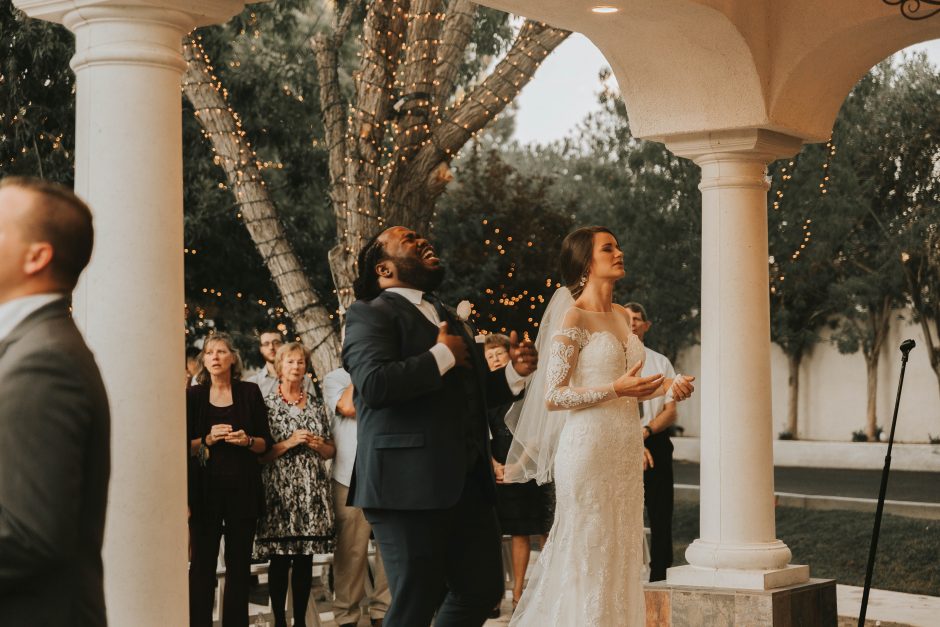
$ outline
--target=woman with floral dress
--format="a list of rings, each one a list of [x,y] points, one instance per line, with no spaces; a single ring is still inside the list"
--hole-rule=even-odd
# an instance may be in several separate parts
[[[312,558],[314,554],[333,552],[334,519],[331,503],[331,484],[325,461],[335,455],[329,419],[321,402],[310,393],[304,391],[303,381],[306,373],[307,353],[301,343],[288,343],[277,351],[274,364],[281,383],[264,401],[268,404],[270,431],[275,443],[261,459],[265,465],[262,472],[267,504],[265,514],[259,522],[256,538],[254,555],[256,559],[270,558],[269,589],[276,627],[287,627],[285,610],[289,570],[294,603],[294,627],[303,627],[312,581]]]

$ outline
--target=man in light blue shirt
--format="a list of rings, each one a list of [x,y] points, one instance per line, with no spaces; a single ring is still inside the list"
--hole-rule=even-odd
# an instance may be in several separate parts
[[[348,490],[355,462],[357,443],[357,424],[352,396],[352,382],[348,373],[341,367],[326,375],[322,386],[325,405],[333,417],[332,428],[337,453],[333,461],[333,489],[337,531],[336,548],[334,554],[334,618],[339,626],[359,624],[360,604],[365,593],[369,540],[372,530],[361,509],[347,505]],[[372,590],[369,600],[369,614],[372,625],[380,625],[387,611],[391,598],[383,565],[378,550],[376,550]]]
[[[644,499],[650,523],[650,582],[666,579],[666,571],[672,564],[673,557],[672,536],[672,519],[674,504],[674,482],[672,461],[673,447],[669,435],[670,428],[677,420],[676,402],[661,396],[640,403],[641,419],[645,446],[652,457],[652,463],[644,472]],[[671,362],[663,355],[645,346],[645,360],[641,376],[660,372],[667,378],[675,378],[676,374]],[[637,302],[623,305],[631,318],[632,331],[643,341],[652,324],[648,319],[645,308]]]

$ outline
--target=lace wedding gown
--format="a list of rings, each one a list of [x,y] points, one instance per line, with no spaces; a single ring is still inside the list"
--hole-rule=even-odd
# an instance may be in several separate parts
[[[641,573],[643,566],[643,503],[642,434],[636,398],[615,396],[612,383],[645,356],[643,345],[630,329],[623,310],[615,305],[615,312],[604,313],[572,308],[567,312],[561,329],[553,336],[547,363],[546,400],[551,410],[568,412],[555,455],[554,473],[556,504],[554,523],[537,565],[538,573],[531,579],[509,624],[516,627],[578,626],[611,627],[642,627],[646,620]]]

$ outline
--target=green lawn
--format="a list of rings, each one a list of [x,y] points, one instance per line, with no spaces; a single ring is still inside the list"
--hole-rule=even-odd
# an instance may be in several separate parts
[[[792,564],[810,564],[811,576],[818,578],[833,578],[843,584],[863,586],[874,517],[873,513],[841,511],[819,511],[779,507],[777,511],[777,537],[786,543],[793,553]],[[885,515],[882,522],[873,582],[875,588],[935,596],[940,596],[940,521],[924,520]],[[689,543],[698,536],[699,510],[697,504],[681,502],[676,504],[673,529],[675,565],[686,564],[684,553]]]

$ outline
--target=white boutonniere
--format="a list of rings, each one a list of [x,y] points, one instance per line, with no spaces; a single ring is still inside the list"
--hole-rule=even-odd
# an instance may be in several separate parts
[[[472,313],[472,304],[467,300],[463,300],[457,305],[456,312],[458,317],[460,321],[466,322],[470,317]]]

